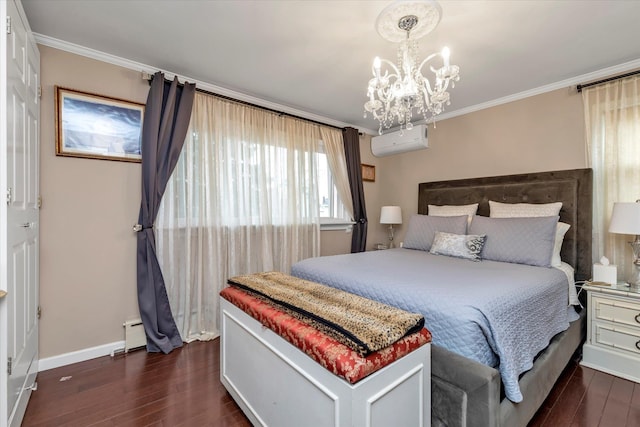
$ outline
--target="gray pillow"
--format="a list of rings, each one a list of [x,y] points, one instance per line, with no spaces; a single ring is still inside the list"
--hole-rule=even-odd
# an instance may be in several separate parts
[[[475,215],[470,228],[470,234],[487,235],[481,255],[482,259],[530,265],[546,267],[550,267],[554,245],[556,228],[560,216],[527,218],[489,218]]]
[[[413,215],[409,220],[408,228],[404,239],[403,248],[414,249],[429,251],[432,245],[436,232],[439,231],[456,234],[466,234],[467,219],[468,215],[444,217],[421,215]]]

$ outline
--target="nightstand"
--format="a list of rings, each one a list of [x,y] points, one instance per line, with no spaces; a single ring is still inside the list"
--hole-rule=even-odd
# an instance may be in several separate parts
[[[587,292],[587,334],[586,341],[583,347],[583,356],[582,365],[640,383],[640,292],[636,290],[630,290],[628,286],[620,285],[604,286],[584,285],[583,289]]]

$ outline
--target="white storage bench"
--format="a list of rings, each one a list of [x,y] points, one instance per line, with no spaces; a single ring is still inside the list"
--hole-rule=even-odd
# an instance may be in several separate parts
[[[221,315],[221,381],[254,426],[288,427],[312,427],[333,426],[348,427],[431,426],[430,343],[426,344],[353,384],[330,372],[299,349],[224,298],[220,297]]]

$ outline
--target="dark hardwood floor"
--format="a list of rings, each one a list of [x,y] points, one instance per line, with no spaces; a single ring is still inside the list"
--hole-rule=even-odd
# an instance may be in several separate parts
[[[251,426],[219,381],[219,340],[205,343],[193,342],[167,355],[147,353],[143,350],[113,357],[105,357],[42,372],[38,376],[38,390],[33,393],[22,426],[217,426],[226,427]],[[598,426],[609,427],[640,426],[640,385],[635,383],[580,366],[575,362],[571,362],[530,424],[536,427],[559,427]]]
[[[211,342],[187,344],[167,355],[150,353],[140,350],[111,357],[107,356],[42,372],[37,377],[38,389],[32,393],[22,426],[193,426],[250,427],[251,425],[219,381],[219,339]]]

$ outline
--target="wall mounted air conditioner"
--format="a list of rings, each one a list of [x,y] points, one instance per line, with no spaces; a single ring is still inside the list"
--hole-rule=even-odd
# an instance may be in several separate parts
[[[378,157],[401,153],[411,151],[428,148],[427,129],[427,124],[416,125],[410,130],[396,131],[377,136],[372,137],[371,144],[371,149],[373,154]]]

